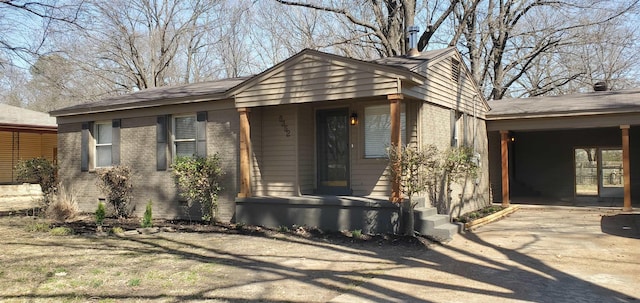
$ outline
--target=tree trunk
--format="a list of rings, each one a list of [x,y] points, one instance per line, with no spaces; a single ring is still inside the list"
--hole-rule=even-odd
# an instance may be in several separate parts
[[[415,226],[414,213],[414,208],[411,202],[411,199],[406,199],[400,203],[400,210],[402,231],[403,235],[412,236],[414,235]]]

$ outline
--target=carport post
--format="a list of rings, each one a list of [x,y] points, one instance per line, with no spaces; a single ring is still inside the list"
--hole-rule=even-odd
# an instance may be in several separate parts
[[[400,124],[401,116],[401,102],[403,99],[403,94],[391,94],[386,97],[390,102],[390,122],[391,132],[390,136],[391,142],[391,146],[395,148],[395,152],[399,153],[396,158],[399,160],[395,163],[391,163],[391,168],[395,171],[393,180],[391,180],[391,193],[390,202],[399,203],[402,201],[402,194],[400,190],[400,179],[401,169],[399,161],[401,154],[401,128]]]
[[[251,146],[250,139],[250,126],[248,114],[250,110],[247,108],[238,108],[239,115],[240,137],[240,190],[238,194],[240,198],[252,196],[251,189],[251,169],[250,162],[251,164],[250,147]]]
[[[624,191],[624,198],[623,211],[632,211],[631,200],[631,191],[630,160],[629,135],[630,125],[622,125],[620,126],[622,133],[622,142],[623,164],[623,169]]]
[[[509,131],[502,130],[500,131],[501,139],[501,160],[502,166],[501,164],[502,194],[502,207],[510,207],[509,188],[509,158],[508,151],[509,135]]]

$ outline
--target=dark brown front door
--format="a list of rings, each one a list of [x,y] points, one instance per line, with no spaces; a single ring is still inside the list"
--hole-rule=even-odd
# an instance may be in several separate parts
[[[347,107],[342,109],[321,110],[317,112],[317,180],[318,178],[317,191],[318,194],[342,195],[347,195],[351,194],[349,179],[349,134],[348,111]]]

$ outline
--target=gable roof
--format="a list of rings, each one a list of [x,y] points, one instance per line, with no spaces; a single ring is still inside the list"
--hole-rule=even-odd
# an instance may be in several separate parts
[[[557,96],[539,97],[512,99],[494,100],[488,102],[491,108],[486,117],[490,120],[545,117],[564,116],[572,116],[636,112],[640,112],[640,89],[630,89],[626,90],[594,92]]]
[[[72,106],[56,110],[49,112],[53,116],[63,116],[67,114],[77,114],[87,112],[100,112],[133,108],[140,108],[156,106],[166,104],[175,104],[195,102],[206,100],[215,100],[227,98],[225,92],[231,88],[248,79],[248,77],[240,77],[181,85],[159,87],[146,89],[122,95],[105,98],[95,102],[79,104]]]
[[[56,119],[45,113],[22,108],[0,103],[0,127],[24,128],[35,129],[33,128],[51,129],[55,130],[57,128]]]
[[[227,93],[233,95],[238,107],[248,107],[279,104],[283,103],[298,103],[335,100],[342,100],[352,98],[386,95],[399,93],[401,89],[401,84],[410,86],[423,84],[427,80],[425,76],[405,68],[355,59],[308,49],[304,50],[240,84]]]
[[[407,70],[417,72],[419,67],[423,64],[428,63],[432,63],[438,59],[445,57],[448,53],[453,52],[456,50],[454,47],[450,47],[442,49],[422,52],[418,55],[413,57],[403,56],[388,57],[377,59],[370,62],[391,66],[407,69]]]
[[[418,73],[416,69],[426,62],[434,60],[455,49],[451,47],[444,49],[424,52],[416,57],[393,57],[367,61],[355,59],[309,49],[305,49],[293,56],[254,76],[217,80],[183,85],[159,87],[142,90],[127,94],[109,97],[95,102],[85,103],[51,111],[50,115],[54,117],[140,108],[168,105],[227,99],[233,98],[281,71],[305,59],[313,59],[348,68],[361,70],[373,73],[377,76],[391,78],[419,85],[425,82],[426,77]]]

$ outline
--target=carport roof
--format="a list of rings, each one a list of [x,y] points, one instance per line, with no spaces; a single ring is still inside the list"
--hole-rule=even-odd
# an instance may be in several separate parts
[[[0,104],[0,128],[8,128],[43,129],[55,130],[57,128],[56,119],[51,117],[46,113],[26,109],[5,104]]]
[[[594,92],[568,95],[544,97],[539,97],[516,99],[508,99],[489,101],[490,110],[487,115],[488,120],[516,119],[521,118],[558,117],[622,113],[636,112],[640,112],[640,89],[630,89],[626,90]]]

